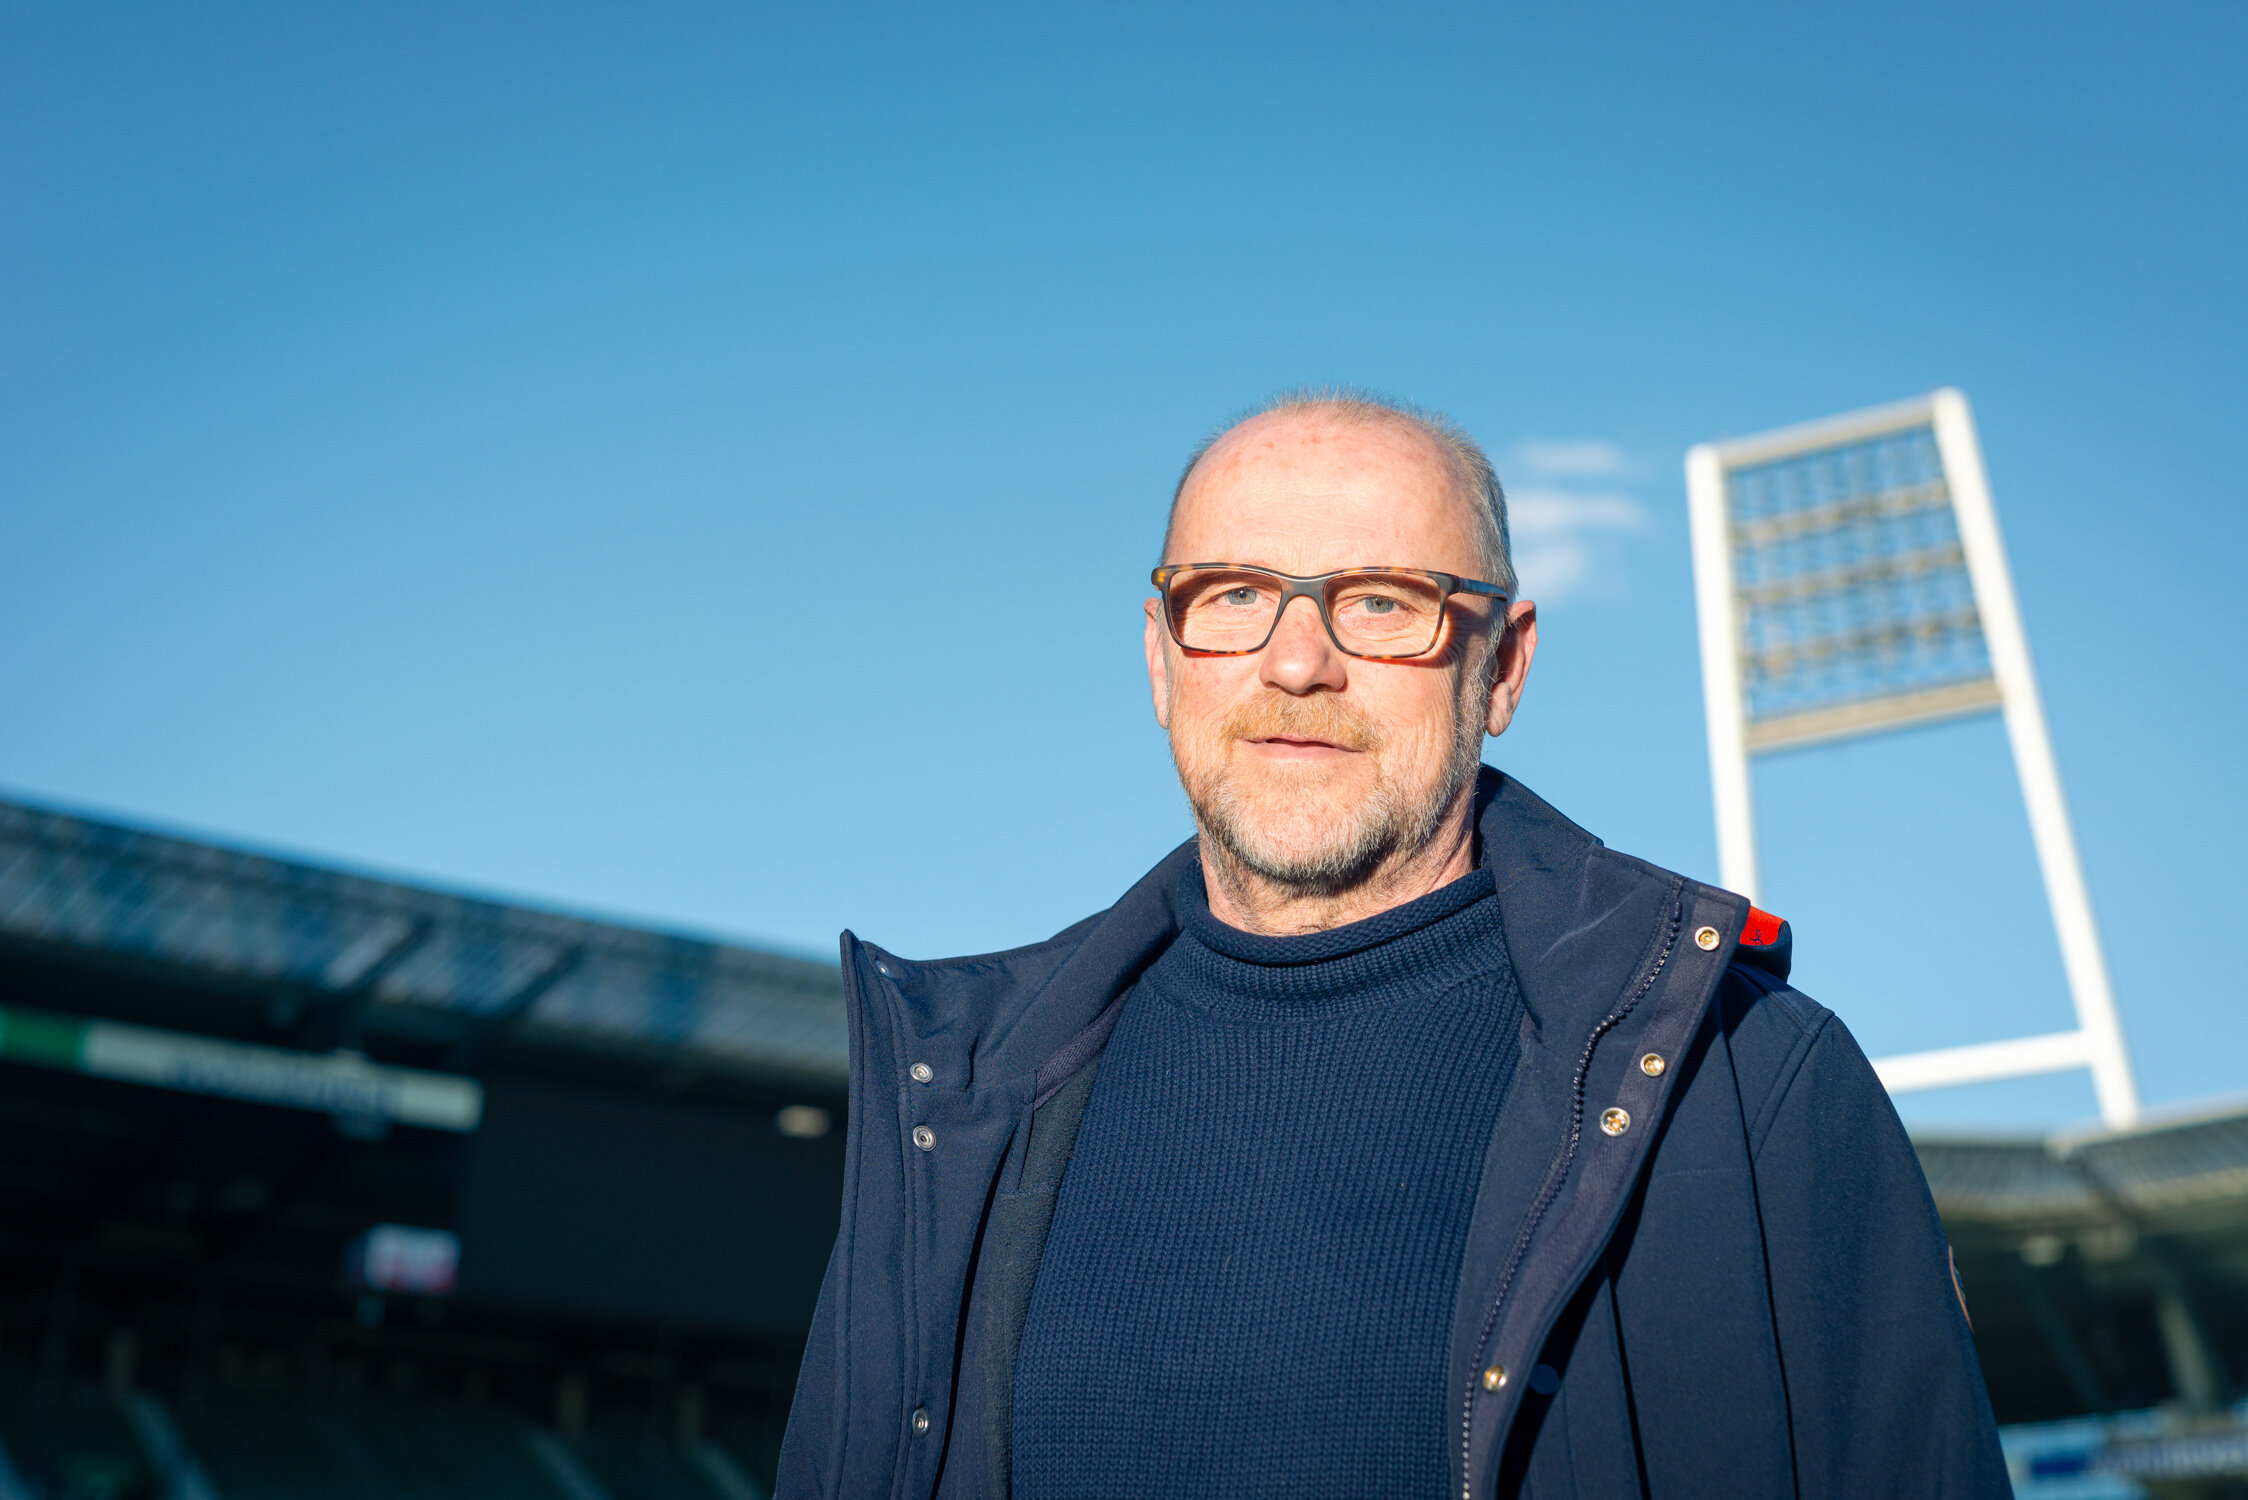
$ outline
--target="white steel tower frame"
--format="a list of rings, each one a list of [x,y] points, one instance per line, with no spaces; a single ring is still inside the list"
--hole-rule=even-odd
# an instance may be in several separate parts
[[[1969,405],[1963,393],[1950,390],[1767,433],[1693,447],[1685,461],[1721,880],[1754,901],[1758,884],[1750,766],[1752,755],[1997,710],[2005,724],[2079,1025],[2072,1031],[1892,1056],[1875,1064],[1892,1093],[2086,1067],[2109,1126],[2136,1122],[2138,1097],[2060,783]]]

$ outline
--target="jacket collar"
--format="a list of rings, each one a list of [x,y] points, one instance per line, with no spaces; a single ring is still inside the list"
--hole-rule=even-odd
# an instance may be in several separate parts
[[[1481,863],[1495,875],[1507,938],[1535,1039],[1553,1031],[1572,1038],[1597,1019],[1637,963],[1677,877],[1613,852],[1511,777],[1484,767],[1475,794]],[[1172,896],[1180,872],[1197,854],[1191,838],[1171,852],[1108,909],[1041,944],[996,954],[920,963],[883,955],[919,1037],[963,1049],[973,1087],[1019,1087],[1098,1020],[1172,942],[1181,927]]]
[[[1678,877],[1633,858],[1615,853],[1514,779],[1486,768],[1477,788],[1481,862],[1494,873],[1508,946],[1535,1040],[1556,1034],[1572,1045],[1605,1013],[1643,958],[1679,885]]]

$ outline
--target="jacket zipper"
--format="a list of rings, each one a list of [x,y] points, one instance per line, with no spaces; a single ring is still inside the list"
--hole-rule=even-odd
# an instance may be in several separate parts
[[[1658,980],[1674,947],[1682,922],[1682,909],[1674,885],[1672,908],[1662,945],[1642,979],[1629,996],[1596,1025],[1587,1038],[1574,1072],[1569,1123],[1566,1137],[1517,1236],[1473,1348],[1479,1360],[1534,1232],[1560,1191],[1581,1139],[1583,1097],[1591,1060],[1601,1038],[1630,1014]],[[1473,1412],[1479,1372],[1471,1369],[1462,1406],[1462,1500],[1473,1500],[1472,1445]]]

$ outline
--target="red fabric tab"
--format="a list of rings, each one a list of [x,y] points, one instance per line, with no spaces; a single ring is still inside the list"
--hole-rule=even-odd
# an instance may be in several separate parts
[[[1773,946],[1778,940],[1783,919],[1764,911],[1751,907],[1741,938],[1742,944],[1758,947]]]

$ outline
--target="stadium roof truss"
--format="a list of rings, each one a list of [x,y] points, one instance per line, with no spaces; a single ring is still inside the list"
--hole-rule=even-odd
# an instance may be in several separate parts
[[[1750,769],[1752,756],[1993,711],[2003,715],[2078,1020],[2074,1031],[1897,1056],[1876,1064],[1895,1092],[2088,1067],[2107,1123],[2127,1125],[2139,1114],[2136,1094],[1970,412],[1963,393],[1948,389],[1910,400],[1690,450],[1686,464],[1721,880],[1754,900],[1758,883]]]
[[[517,1036],[584,1047],[662,1052],[727,1071],[841,1086],[848,1048],[839,972],[831,965],[386,881],[0,801],[0,942],[149,965],[182,979],[295,997],[346,1018],[341,1043],[353,1049],[363,1026],[438,1042],[443,1069],[472,1073],[502,1040]]]

